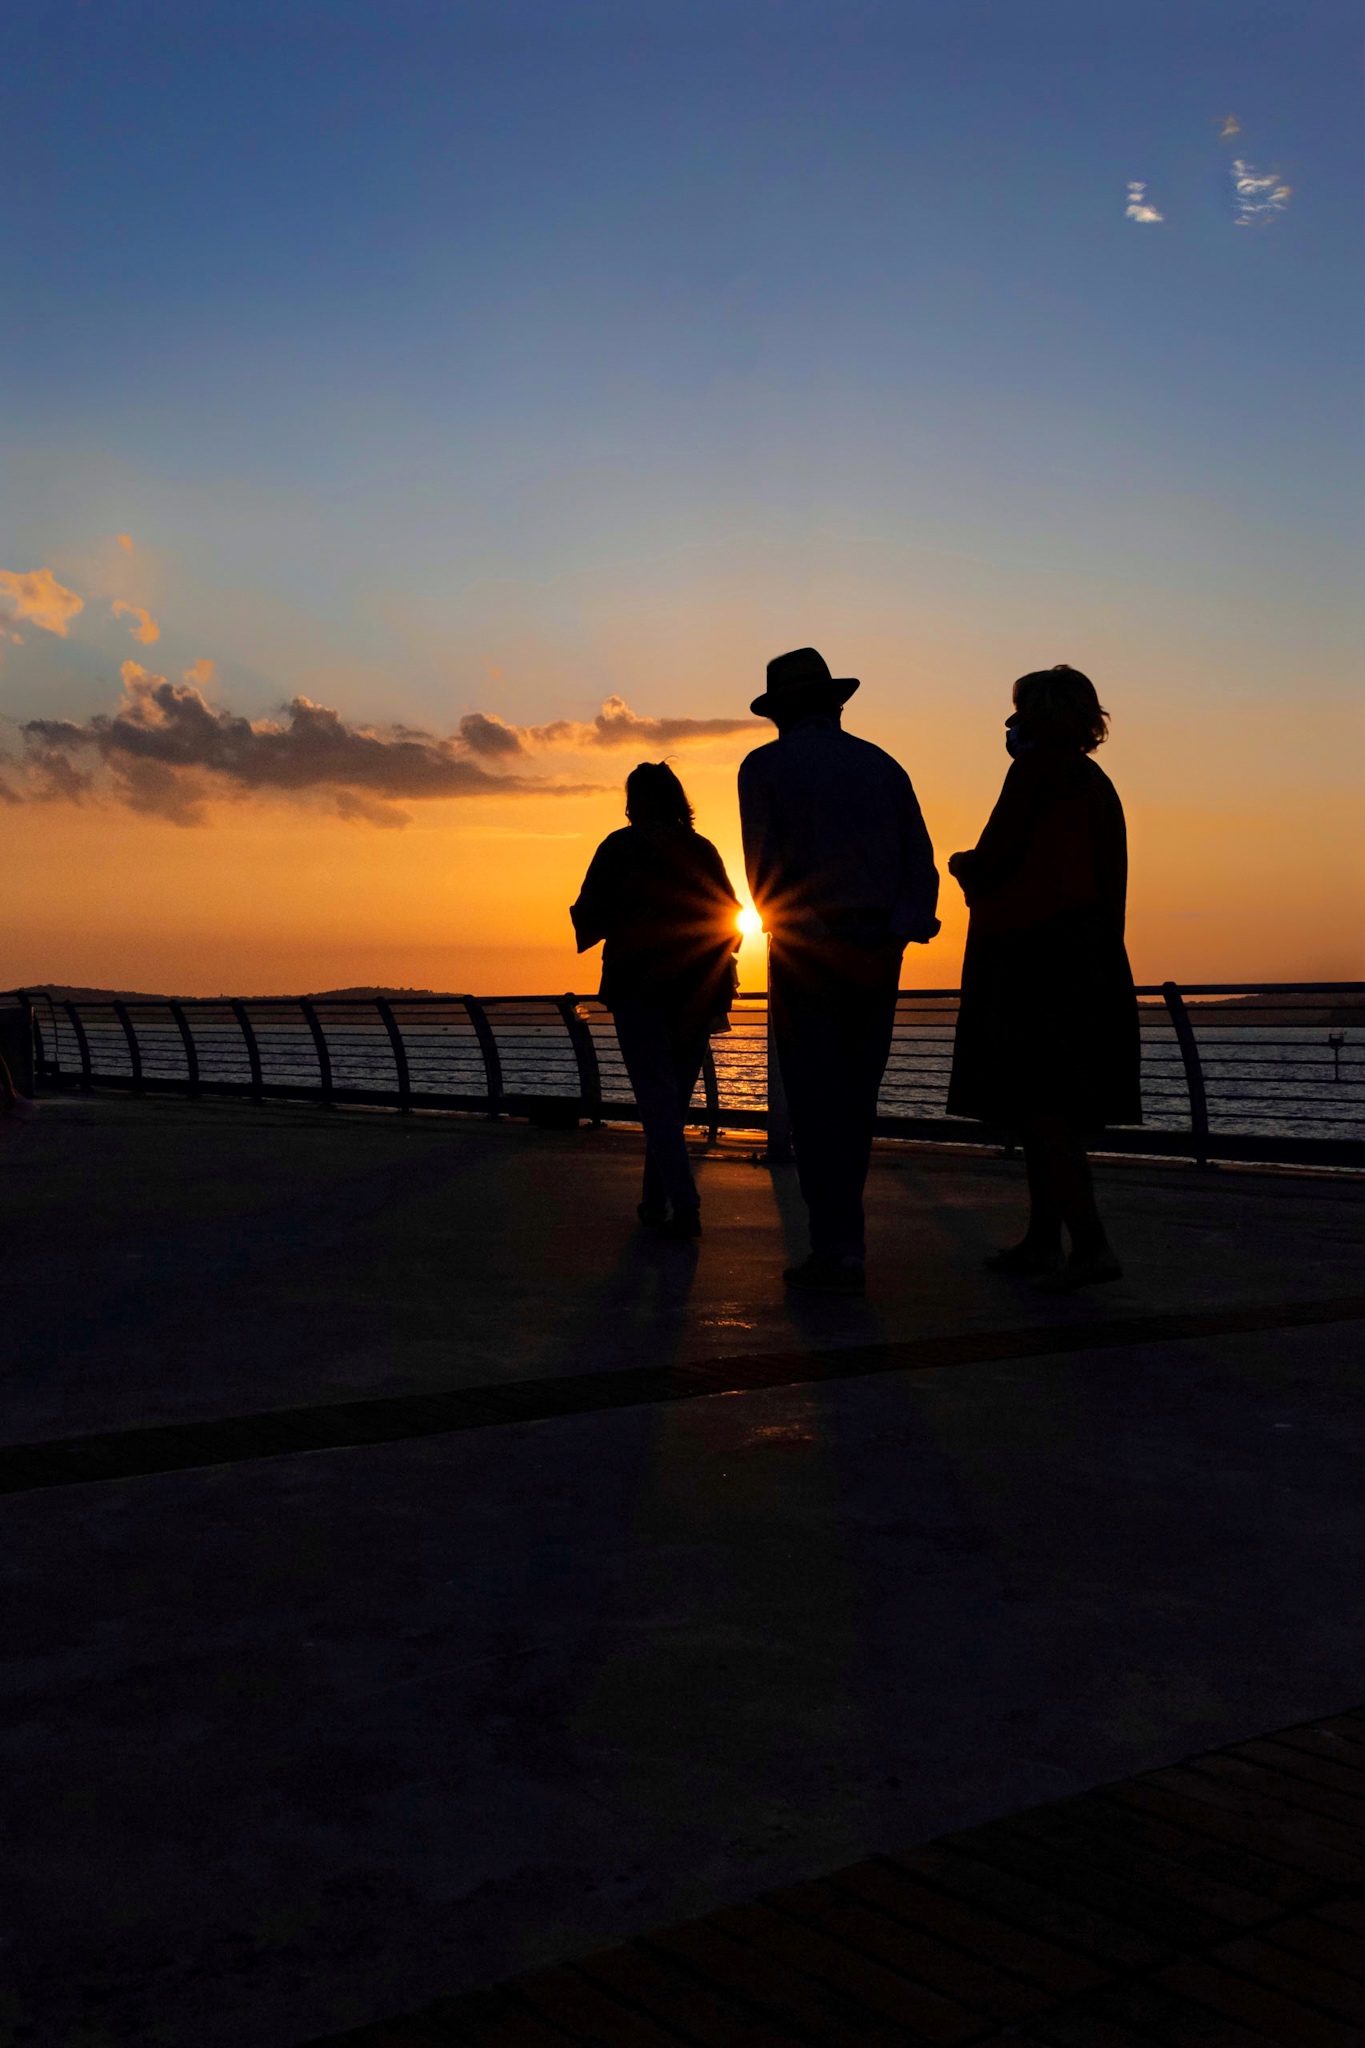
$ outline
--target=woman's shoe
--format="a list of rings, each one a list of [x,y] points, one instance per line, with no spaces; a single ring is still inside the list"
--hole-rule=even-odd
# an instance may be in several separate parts
[[[1060,1266],[1062,1258],[1060,1245],[1053,1249],[1030,1245],[1026,1239],[1018,1244],[986,1255],[984,1265],[988,1271],[1014,1276],[1033,1277],[1052,1273]]]
[[[668,1213],[665,1205],[642,1202],[637,1206],[637,1216],[642,1225],[652,1228],[665,1228],[668,1221]]]
[[[1065,1294],[1085,1286],[1121,1280],[1123,1276],[1122,1266],[1112,1251],[1107,1248],[1102,1252],[1079,1260],[1073,1253],[1063,1267],[1035,1281],[1035,1291],[1046,1293]]]
[[[682,1240],[692,1240],[698,1238],[702,1233],[700,1205],[675,1209],[672,1218],[666,1227],[669,1235]]]

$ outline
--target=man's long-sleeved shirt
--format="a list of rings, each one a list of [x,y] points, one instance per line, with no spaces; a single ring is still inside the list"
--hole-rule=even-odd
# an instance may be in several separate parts
[[[813,715],[747,756],[739,770],[739,796],[747,875],[755,903],[771,933],[814,938],[865,928],[906,941],[925,942],[939,930],[936,908],[939,882],[932,847],[910,780],[898,763],[875,745],[843,732],[835,718]]]

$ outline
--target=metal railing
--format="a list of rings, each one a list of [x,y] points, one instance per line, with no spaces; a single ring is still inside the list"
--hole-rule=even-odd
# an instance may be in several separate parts
[[[596,999],[574,996],[379,996],[197,1000],[57,998],[18,990],[5,1000],[28,1013],[40,1089],[115,1087],[139,1094],[220,1095],[523,1117],[548,1125],[631,1121],[637,1115],[609,1013]],[[1188,1156],[1200,1164],[1236,1159],[1365,1166],[1365,983],[1167,984],[1139,988],[1145,1124],[1099,1134],[1095,1150]],[[1008,1144],[1011,1133],[946,1115],[945,1103],[958,1001],[956,989],[902,990],[876,1127],[882,1136],[967,1144]],[[693,1108],[696,1122],[708,1131],[769,1128],[767,997],[758,992],[737,999],[730,1032],[711,1041]],[[774,1103],[774,1150],[780,1145],[780,1100]]]

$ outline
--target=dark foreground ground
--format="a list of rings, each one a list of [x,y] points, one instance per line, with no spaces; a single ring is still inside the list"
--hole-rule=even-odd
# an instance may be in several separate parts
[[[492,1986],[432,2001],[419,2011],[327,2037],[310,2048],[678,2048],[920,2048],[1079,2048],[1153,2048],[1153,2043],[1259,2048],[1359,2048],[1365,2017],[1365,1711],[1286,1729],[892,1854],[885,1854]]]
[[[588,1951],[1356,1704],[1360,1698],[1358,1447],[1364,1184],[1341,1178],[1110,1166],[1101,1191],[1129,1277],[1101,1296],[1055,1302],[981,1272],[980,1255],[1018,1222],[1022,1178],[1014,1162],[884,1151],[870,1179],[872,1283],[867,1303],[784,1303],[778,1273],[802,1239],[794,1174],[753,1166],[733,1144],[700,1165],[708,1233],[697,1251],[634,1230],[638,1137],[291,1109],[64,1099],[0,1150],[6,1399],[0,1424],[6,1856],[0,2042],[283,2048]]]

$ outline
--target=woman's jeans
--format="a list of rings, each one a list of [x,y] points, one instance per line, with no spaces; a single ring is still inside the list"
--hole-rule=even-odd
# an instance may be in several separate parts
[[[707,1044],[706,1030],[681,1031],[676,1021],[666,1013],[640,1005],[617,1004],[613,1013],[617,1038],[645,1131],[646,1145],[642,1205],[661,1209],[666,1197],[675,1211],[698,1206],[699,1198],[691,1170],[684,1135],[684,1124]]]

